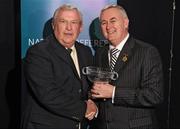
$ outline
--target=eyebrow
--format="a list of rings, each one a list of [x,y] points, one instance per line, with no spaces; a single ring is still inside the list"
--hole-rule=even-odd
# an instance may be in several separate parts
[[[118,18],[115,17],[113,17],[109,20],[114,20]]]
[[[63,18],[55,18],[59,21],[62,21],[60,20],[65,21],[69,21]],[[81,20],[77,19],[73,19],[75,20],[68,20],[70,21],[74,21],[79,22]]]

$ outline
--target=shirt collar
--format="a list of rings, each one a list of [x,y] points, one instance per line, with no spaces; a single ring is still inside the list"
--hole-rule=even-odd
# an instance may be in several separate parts
[[[70,46],[70,49],[75,50],[75,46],[74,44],[71,48]],[[68,49],[67,47],[66,49]]]
[[[117,49],[121,51],[124,45],[129,37],[129,32],[126,37],[116,46]],[[110,45],[110,50],[114,48],[114,46]]]

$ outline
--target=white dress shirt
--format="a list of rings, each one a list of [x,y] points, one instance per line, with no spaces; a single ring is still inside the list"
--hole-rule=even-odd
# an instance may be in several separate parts
[[[120,50],[117,54],[116,52],[116,57],[118,57],[124,45],[129,37],[129,32],[126,37],[115,47],[111,45],[109,47],[108,58],[109,56],[109,65],[110,63],[110,50],[114,48],[115,48],[119,50]],[[115,90],[116,86],[115,85],[113,90],[112,97],[112,103],[114,103]]]

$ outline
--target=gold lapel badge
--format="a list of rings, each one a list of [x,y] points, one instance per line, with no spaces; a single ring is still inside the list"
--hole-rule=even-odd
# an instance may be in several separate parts
[[[125,62],[128,60],[128,55],[126,54],[124,54],[122,58],[122,61]]]

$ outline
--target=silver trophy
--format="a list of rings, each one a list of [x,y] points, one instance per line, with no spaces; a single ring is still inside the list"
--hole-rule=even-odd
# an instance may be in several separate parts
[[[108,83],[112,80],[116,80],[118,77],[118,73],[114,71],[110,71],[109,69],[97,67],[91,66],[86,66],[88,67],[83,67],[82,72],[85,76],[86,74],[88,78],[91,82],[97,82]]]

